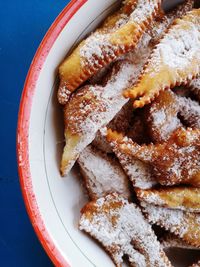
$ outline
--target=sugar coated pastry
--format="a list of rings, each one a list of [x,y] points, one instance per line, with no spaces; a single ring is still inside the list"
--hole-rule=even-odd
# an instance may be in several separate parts
[[[138,65],[126,60],[115,62],[110,77],[105,86],[95,85],[94,86],[90,85],[85,86],[73,94],[69,102],[64,106],[64,114],[65,134],[66,144],[63,153],[61,164],[61,171],[62,175],[66,175],[74,164],[79,155],[80,152],[95,139],[95,136],[99,129],[110,122],[113,118],[128,101],[122,95],[123,89],[134,80],[138,72]]]
[[[142,35],[149,26],[154,17],[160,13],[160,8],[161,0],[126,0],[119,11],[117,11],[106,19],[100,28],[99,28],[86,39],[82,41],[74,51],[66,59],[59,67],[60,83],[58,94],[58,99],[61,104],[66,104],[71,93],[85,81],[106,65],[136,47]]]
[[[143,189],[136,189],[136,193],[139,200],[151,204],[163,207],[165,207],[173,209],[177,209],[194,212],[200,212],[200,189],[198,188],[182,186],[180,187],[166,187],[155,189],[141,190]]]
[[[132,101],[128,101],[116,115],[113,119],[107,126],[108,127],[118,131],[126,133],[127,130],[129,129],[131,121],[132,121],[134,114],[133,115]],[[106,153],[112,153],[112,149],[109,143],[106,139],[106,136],[105,131],[106,133],[105,126],[98,131],[94,140],[92,144],[99,149]]]
[[[78,163],[84,178],[87,190],[91,199],[95,199],[103,196],[109,193],[117,192],[126,198],[130,198],[130,192],[129,188],[128,179],[120,165],[118,161],[112,156],[102,152],[99,150],[91,146],[89,146],[83,150],[78,159]]]
[[[181,238],[186,242],[189,244],[198,248],[200,247],[200,215],[197,213],[187,212],[180,210],[170,209],[162,207],[152,205],[145,202],[141,202],[142,208],[143,206],[143,211],[146,215],[149,222],[160,226]]]
[[[164,91],[160,93],[158,97],[146,108],[145,115],[147,124],[152,141],[156,142],[157,143],[167,140],[172,133],[180,127],[182,126],[182,124],[178,116],[178,113],[180,109],[179,107],[179,103],[175,94],[170,90],[166,91]]]
[[[153,169],[153,176],[160,184],[169,186],[183,183],[192,185],[198,187],[200,186],[200,129],[187,129],[181,128],[176,130],[167,141],[159,144],[139,145],[129,140],[127,143],[127,138],[111,130],[108,131],[107,136],[108,139],[113,141],[118,140],[118,143],[121,143],[120,148],[123,153],[136,158],[150,165]]]
[[[108,130],[107,135],[107,139],[108,141],[111,145],[123,168],[125,172],[128,176],[133,184],[134,187],[144,189],[151,188],[158,183],[156,181],[152,173],[152,169],[150,165],[142,161],[130,153],[126,153],[126,148],[124,151],[124,147],[129,146],[133,147],[135,144],[135,148],[137,151],[137,145],[132,140],[132,139],[126,137],[124,138],[122,134],[117,134],[117,133],[110,130]]]
[[[137,107],[141,107],[150,102],[163,90],[182,84],[185,84],[192,80],[192,78],[198,75],[200,71],[200,9],[194,9],[189,12],[182,18],[176,20],[168,30],[154,50],[141,75],[136,85],[128,89],[124,93],[125,96],[135,99],[134,106]]]
[[[144,218],[140,209],[134,204],[129,203],[126,199],[116,194],[110,194],[105,197],[101,198],[89,203],[82,209],[81,213],[82,213],[79,224],[80,229],[83,230],[94,238],[99,241],[112,258],[116,266],[122,266],[123,256],[127,255],[131,266],[142,267],[142,266],[147,267],[153,266],[157,267],[172,266],[161,247],[151,227]]]

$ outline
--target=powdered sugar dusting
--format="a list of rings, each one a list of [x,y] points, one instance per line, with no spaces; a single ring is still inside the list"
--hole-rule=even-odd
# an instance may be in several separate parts
[[[155,6],[158,6],[158,3],[162,1],[152,0],[138,0],[137,3],[137,5],[135,9],[132,13],[130,17],[131,17],[131,21],[135,22],[133,23],[138,23],[139,25],[145,21],[146,21],[146,19],[150,17],[154,11],[155,10]]]
[[[91,198],[98,198],[112,192],[117,192],[122,195],[126,198],[130,198],[130,192],[128,186],[128,178],[124,173],[119,163],[113,157],[109,156],[105,153],[103,153],[96,149],[92,148],[92,146],[88,146],[80,155],[78,161],[86,181],[86,185],[90,194]]]
[[[157,194],[152,191],[153,192],[147,192],[147,194],[144,190],[144,193],[141,189],[139,196],[139,199],[143,199],[141,200],[144,201],[150,204],[158,205],[162,205],[161,206],[165,204],[165,201]]]
[[[116,195],[109,195],[98,200],[92,204],[92,213],[89,207],[87,212],[87,206],[80,219],[80,229],[85,231],[90,234],[98,240],[109,250],[114,251],[113,256],[117,265],[119,265],[123,262],[122,255],[128,255],[130,261],[139,267],[144,266],[156,266],[158,267],[171,266],[162,250],[158,241],[149,224],[147,223],[138,207],[133,204],[129,204],[128,201],[123,198]],[[143,255],[136,251],[132,244],[135,244]]]
[[[98,65],[100,60],[103,60],[105,55],[108,57],[115,58],[115,50],[119,49],[118,45],[114,45],[111,41],[112,33],[115,33],[119,29],[126,25],[131,24],[138,24],[138,31],[144,23],[153,16],[153,13],[157,10],[161,0],[150,0],[146,1],[142,0],[138,0],[135,6],[135,2],[132,7],[133,11],[130,15],[122,13],[120,15],[114,26],[110,28],[106,28],[102,30],[98,30],[95,32],[84,41],[84,43],[80,49],[80,55],[82,59],[81,64],[86,65]],[[120,47],[123,48],[123,45]],[[131,49],[131,44],[130,47]]]
[[[157,183],[155,179],[152,174],[152,170],[150,166],[142,161],[133,156],[131,156],[126,153],[124,153],[124,145],[128,147],[130,147],[130,149],[134,148],[136,153],[138,147],[134,147],[132,140],[126,137],[122,140],[124,141],[119,144],[117,141],[113,141],[112,140],[111,145],[113,148],[113,150],[118,158],[125,172],[129,177],[134,187],[145,189],[151,188]]]
[[[200,107],[199,103],[195,101],[188,98],[183,97],[179,97],[180,112],[179,112],[181,116],[186,122],[188,125],[188,126],[200,129]]]
[[[137,78],[142,67],[142,62],[136,64],[132,62],[127,60],[123,60],[116,63],[113,68],[111,76],[109,80],[105,86],[86,86],[77,91],[72,97],[65,107],[65,124],[66,126],[65,131],[70,133],[70,135],[79,135],[79,140],[73,149],[73,152],[76,156],[71,161],[70,167],[73,165],[80,152],[95,139],[95,136],[98,130],[105,125],[107,125],[128,101],[128,99],[124,98],[122,94],[123,90],[134,83]],[[66,144],[70,143],[71,139],[66,139]],[[68,172],[70,168],[67,168]]]
[[[144,209],[144,211],[148,216],[148,218],[149,222],[157,224],[165,228],[165,229],[170,231],[170,232],[178,234],[182,238],[186,232],[187,234],[188,229],[187,222],[185,219],[184,212],[180,210],[173,210],[161,207],[154,206],[146,203],[147,202],[140,202]]]
[[[182,70],[189,67],[188,66],[192,61],[200,57],[200,19],[197,18],[195,22],[193,19],[193,14],[190,12],[188,16],[192,17],[190,22],[188,19],[186,23],[183,18],[182,20],[178,20],[179,23],[173,26],[157,46],[152,56],[151,61],[151,66],[154,66],[155,73],[159,72],[160,65],[165,65],[177,71]],[[148,69],[145,70],[148,71]]]
[[[109,41],[109,34],[102,34],[98,32],[96,32],[86,39],[84,44],[82,48],[80,50],[80,56],[85,59],[87,59],[87,64],[91,64],[91,65],[100,63],[96,60],[95,61],[95,57],[98,57],[99,59],[103,59],[103,53],[105,53],[108,55],[113,55],[113,50],[112,45]],[[80,63],[85,64],[85,62],[83,59]]]

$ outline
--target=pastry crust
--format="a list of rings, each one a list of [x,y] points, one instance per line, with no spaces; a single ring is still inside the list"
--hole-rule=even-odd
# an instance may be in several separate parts
[[[128,60],[123,60],[115,63],[106,85],[102,86],[98,85],[85,86],[74,93],[69,102],[65,105],[64,110],[65,138],[66,142],[61,163],[61,171],[62,175],[66,175],[73,165],[78,157],[80,152],[95,139],[95,136],[98,130],[109,123],[114,117],[128,101],[122,96],[122,92],[126,86],[134,81],[138,75],[138,67],[140,63],[136,64]]]
[[[200,189],[198,188],[186,187],[171,187],[167,188],[151,189],[148,190],[136,189],[136,193],[139,200],[151,204],[172,209],[178,209],[193,212],[200,212]]]
[[[175,94],[170,90],[166,91],[164,91],[160,93],[158,97],[148,106],[147,107],[145,111],[145,116],[150,136],[153,142],[158,143],[162,142],[168,139],[172,133],[180,127],[183,126],[179,118],[178,117],[178,113],[180,109],[179,102]]]
[[[86,187],[91,200],[93,200],[105,196],[106,194],[116,192],[126,198],[130,198],[130,193],[128,179],[116,158],[112,156],[102,152],[96,149],[90,145],[86,148],[84,150],[80,155],[78,159],[78,163],[85,182]]]
[[[195,0],[186,0],[181,4],[180,4],[175,8],[169,12],[164,15],[165,16],[160,16],[160,22],[159,19],[153,21],[152,24],[153,26],[150,28],[149,33],[150,34],[152,38],[151,42],[153,45],[159,42],[159,40],[169,26],[173,23],[175,19],[180,18],[187,14],[187,12],[191,11],[193,9]]]
[[[136,85],[128,89],[124,92],[124,96],[135,99],[134,103],[134,107],[141,107],[150,102],[163,90],[174,87],[177,85],[186,84],[199,74],[200,70],[200,9],[194,9],[181,19],[177,19],[169,29],[154,50],[141,75]]]
[[[127,255],[131,266],[139,267],[143,266],[148,267],[154,266],[155,267],[160,267],[171,266],[169,261],[157,240],[157,238],[150,226],[146,221],[142,214],[141,210],[134,204],[131,204],[125,199],[116,194],[110,194],[105,197],[89,203],[82,209],[81,213],[82,213],[79,225],[80,229],[83,230],[101,243],[105,249],[111,256],[116,266],[121,267],[123,260],[122,256]]]
[[[196,129],[200,129],[200,104],[196,101],[192,100],[192,99],[184,97],[177,97],[177,101],[179,105],[179,116],[182,120],[186,126]]]
[[[146,215],[149,222],[160,226],[174,234],[181,238],[186,242],[191,245],[198,248],[200,247],[200,215],[197,213],[185,212],[181,210],[175,210],[156,206],[149,204],[145,202],[141,202],[142,208],[143,206],[143,211]]]
[[[154,143],[160,143],[167,140],[171,135],[174,131],[183,126],[195,128],[200,129],[200,107],[199,103],[187,97],[177,95],[170,90],[165,90],[167,91],[162,91],[159,95],[150,105],[146,107],[145,112],[145,116],[151,138]]]
[[[114,129],[114,130],[126,133],[129,127],[134,115],[133,114],[132,101],[128,101],[116,115],[113,119],[106,127],[108,127]],[[94,140],[92,144],[93,145],[99,149],[106,153],[113,153],[112,149],[109,143],[110,142],[107,142],[105,131],[106,132],[105,126],[98,131]]]
[[[93,75],[99,70],[114,60],[136,47],[142,35],[149,26],[154,17],[158,15],[160,11],[160,4],[161,0],[128,0],[130,1],[125,1],[121,9],[106,19],[100,28],[99,28],[85,40],[83,40],[67,59],[59,66],[60,86],[58,92],[58,99],[61,104],[66,104],[69,98],[69,95],[85,81]]]
[[[109,129],[107,132],[107,139],[108,141],[111,145],[122,166],[122,167],[127,175],[130,179],[132,183],[135,188],[147,189],[152,187],[157,184],[157,183],[154,176],[153,175],[151,166],[149,164],[142,161],[130,153],[126,153],[126,146],[129,147],[134,147],[136,151],[140,146],[132,141],[132,139],[125,137],[124,139],[123,135]]]
[[[200,130],[195,128],[195,130],[188,128],[187,130],[182,128],[174,132],[171,136],[167,141],[160,144],[156,144],[144,145],[141,146],[131,141],[119,134],[110,130],[108,131],[107,136],[108,140],[119,143],[120,145],[121,152],[128,155],[136,158],[152,166],[153,170],[153,174],[156,179],[160,184],[169,186],[183,183],[192,185],[200,188]]]
[[[190,245],[182,239],[173,234],[169,233],[168,233],[162,238],[161,243],[161,244],[164,249],[171,248],[179,248],[193,250],[199,250],[199,248],[197,248],[194,246]]]

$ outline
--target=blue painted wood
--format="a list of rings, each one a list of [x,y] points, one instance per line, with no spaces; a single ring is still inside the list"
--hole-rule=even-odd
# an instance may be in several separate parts
[[[48,267],[52,265],[36,237],[27,215],[24,205],[19,185],[16,160],[16,130],[18,109],[24,81],[30,64],[36,50],[48,28],[62,9],[70,1],[64,0],[42,0],[12,0],[8,1],[1,1],[0,16],[0,121],[1,125],[0,134],[0,146],[1,150],[0,155],[0,257],[1,261],[0,266],[19,267]]]

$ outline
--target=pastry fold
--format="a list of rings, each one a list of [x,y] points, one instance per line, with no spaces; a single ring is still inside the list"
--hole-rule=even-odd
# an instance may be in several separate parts
[[[89,203],[82,209],[82,213],[79,224],[80,229],[84,231],[100,242],[101,244],[110,255],[117,267],[121,267],[123,262],[123,255],[127,256],[131,266],[138,267],[144,266],[145,267],[166,267],[171,265],[160,245],[151,227],[147,222],[142,214],[141,210],[134,204],[129,202],[122,197],[116,194],[110,194],[105,197]]]
[[[139,158],[135,157],[134,153],[127,153],[126,147],[130,148],[130,147],[135,149],[135,152],[140,146],[132,141],[132,139],[125,137],[124,138],[122,134],[119,134],[115,131],[108,129],[107,134],[107,139],[113,149],[114,152],[119,160],[120,163],[125,172],[130,179],[132,183],[135,188],[147,189],[152,187],[158,183],[153,175],[151,166],[149,164],[142,161]]]
[[[194,9],[187,13],[183,18],[174,20],[175,21],[157,45],[154,50],[135,86],[128,88],[124,93],[124,97],[134,98],[134,107],[141,107],[149,103],[163,90],[171,88],[177,85],[186,84],[199,74],[200,70],[200,9]]]
[[[60,85],[58,92],[58,99],[61,104],[66,104],[69,98],[70,94],[84,82],[102,68],[117,58],[133,49],[138,43],[142,35],[149,26],[154,17],[160,13],[160,8],[161,0],[129,0],[123,2],[123,5],[120,10],[116,12],[105,20],[101,27],[99,28],[86,39],[82,41],[72,53],[59,67]]]
[[[151,204],[172,209],[178,209],[193,212],[200,212],[200,189],[198,188],[186,187],[168,187],[170,188],[163,187],[165,188],[154,189],[144,190],[140,189],[136,189],[136,193],[139,200]]]
[[[108,124],[127,102],[127,99],[123,98],[122,92],[126,87],[127,85],[132,83],[138,75],[138,65],[128,60],[122,60],[115,63],[107,81],[106,85],[102,86],[98,85],[87,85],[75,92],[68,103],[64,107],[64,113],[65,135],[66,144],[63,153],[61,164],[61,174],[66,175],[74,164],[79,155],[80,152],[95,139],[95,136],[99,129]]]
[[[145,112],[145,117],[147,124],[150,136],[153,142],[160,143],[167,140],[171,135],[174,131],[183,126],[200,129],[200,106],[198,102],[188,97],[177,95],[170,90],[165,90],[167,91],[162,91],[156,99],[150,105],[146,107]],[[188,88],[184,90],[188,90]]]

